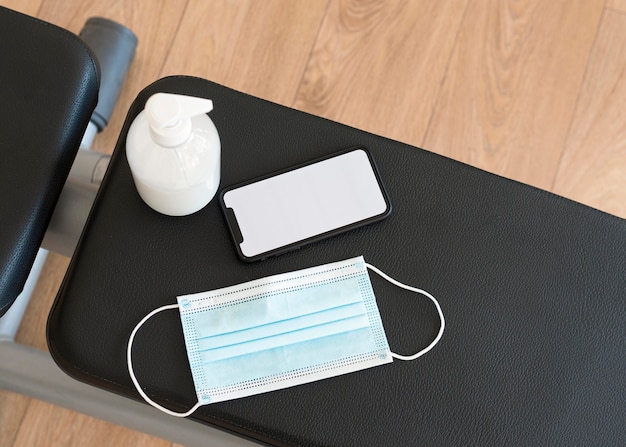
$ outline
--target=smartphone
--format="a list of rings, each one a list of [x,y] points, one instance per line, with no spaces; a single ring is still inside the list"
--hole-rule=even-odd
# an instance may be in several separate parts
[[[220,203],[239,256],[244,261],[251,262],[290,251],[312,242],[383,219],[391,213],[391,204],[371,155],[364,146],[347,149],[313,161],[226,188],[220,194]]]

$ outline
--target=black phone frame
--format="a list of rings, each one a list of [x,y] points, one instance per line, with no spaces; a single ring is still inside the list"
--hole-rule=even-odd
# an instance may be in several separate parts
[[[324,156],[263,175],[249,180],[225,187],[220,191],[219,202],[238,256],[242,261],[250,263],[287,253],[298,249],[306,245],[323,240],[366,225],[383,220],[391,214],[392,206],[387,191],[381,178],[379,170],[369,150],[363,146],[352,146]],[[362,150],[368,158],[386,205],[386,210],[377,215],[340,227],[319,234],[251,257],[245,255],[241,250],[240,245],[243,241],[243,237],[233,211],[224,202],[224,195],[229,191],[236,189],[276,176],[358,150]]]

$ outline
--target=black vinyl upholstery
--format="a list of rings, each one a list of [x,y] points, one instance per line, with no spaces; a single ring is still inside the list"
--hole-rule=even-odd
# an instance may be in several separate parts
[[[132,328],[152,309],[175,302],[176,295],[199,292],[360,255],[399,281],[423,288],[438,298],[448,322],[442,341],[428,354],[414,362],[400,362],[257,396],[201,407],[191,417],[273,445],[329,446],[434,445],[496,446],[507,445],[626,445],[626,354],[626,221],[538,189],[521,184],[420,149],[255,98],[198,78],[170,77],[156,82],[141,93],[131,108],[94,208],[48,322],[48,343],[54,358],[74,378],[131,398],[139,398],[126,371],[126,345]],[[143,203],[136,191],[125,155],[125,134],[151,94],[160,91],[202,96],[214,100],[213,119],[222,139],[222,187],[316,158],[350,146],[363,145],[373,154],[394,209],[387,219],[264,261],[248,264],[238,260],[217,200],[196,214],[179,219],[160,215]],[[196,401],[178,314],[175,310],[158,314],[141,329],[134,346],[134,369],[147,394],[177,412],[190,408]],[[408,355],[427,345],[440,328],[437,313],[430,302],[370,275],[391,350]]]
[[[90,53],[78,37],[63,29],[25,15],[0,7],[0,122],[0,316],[5,313],[22,290],[69,171],[92,112],[96,106],[98,91],[98,70]]]

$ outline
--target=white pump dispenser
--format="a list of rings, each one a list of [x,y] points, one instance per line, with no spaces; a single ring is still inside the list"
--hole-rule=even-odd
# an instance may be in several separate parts
[[[207,114],[213,107],[212,101],[206,99],[166,93],[157,93],[148,99],[145,108],[132,123],[128,132],[126,144],[126,153],[134,181],[140,196],[153,209],[166,215],[179,216],[191,214],[201,209],[209,203],[217,191],[220,179],[220,142],[216,127]]]

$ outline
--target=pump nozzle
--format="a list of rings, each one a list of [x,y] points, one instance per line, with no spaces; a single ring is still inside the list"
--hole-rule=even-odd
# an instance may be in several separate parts
[[[150,97],[147,102],[145,110],[150,129],[151,136],[155,143],[167,147],[174,147],[183,144],[190,136],[192,129],[191,118],[195,116],[210,112],[213,108],[213,104],[211,100],[201,98],[182,95],[163,93],[157,93]]]

